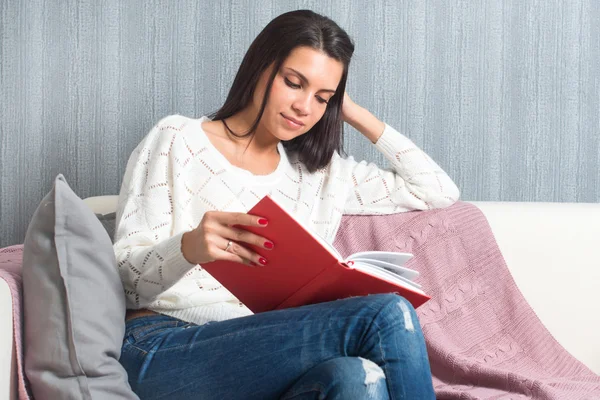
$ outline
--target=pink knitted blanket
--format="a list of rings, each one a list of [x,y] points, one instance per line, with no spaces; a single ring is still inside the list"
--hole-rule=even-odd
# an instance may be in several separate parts
[[[433,376],[434,387],[438,399],[600,399],[600,377],[568,353],[542,324],[517,287],[508,269],[485,216],[477,207],[461,201],[446,209],[411,212],[387,216],[345,216],[334,246],[344,255],[363,250],[387,250],[413,253],[415,257],[407,263],[408,267],[421,271],[418,281],[433,298],[417,309],[427,344]]]

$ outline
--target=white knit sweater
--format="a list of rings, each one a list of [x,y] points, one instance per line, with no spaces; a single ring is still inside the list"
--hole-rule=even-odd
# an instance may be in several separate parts
[[[445,207],[454,203],[460,197],[458,188],[444,171],[409,139],[387,125],[375,146],[390,161],[392,169],[384,170],[371,163],[357,162],[351,157],[343,158],[336,153],[327,167],[313,173],[309,172],[295,154],[288,154],[279,143],[280,161],[276,170],[268,175],[256,175],[232,165],[212,144],[200,126],[208,118],[193,119],[174,114],[161,120],[135,149],[129,159],[119,195],[114,249],[127,300],[127,308],[148,308],[161,313],[200,324],[210,320],[224,320],[252,313],[199,265],[189,264],[182,255],[181,240],[184,232],[194,229],[208,210],[247,212],[265,195],[270,195],[296,217],[330,243],[334,240],[343,214],[385,214]]]

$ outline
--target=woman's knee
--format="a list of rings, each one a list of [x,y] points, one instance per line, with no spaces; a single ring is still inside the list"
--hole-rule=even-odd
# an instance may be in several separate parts
[[[334,360],[333,367],[336,371],[334,376],[340,383],[338,390],[338,398],[343,399],[357,398],[364,399],[389,399],[389,394],[387,388],[386,377],[382,368],[372,361],[361,357],[345,357]]]
[[[340,357],[323,362],[314,367],[302,377],[282,399],[322,398],[333,399],[388,399],[389,395],[384,371],[378,365],[371,361],[360,357]],[[309,392],[316,396],[310,396]]]
[[[399,295],[391,293],[392,294],[381,294],[369,296],[369,297],[373,297],[373,301],[378,303],[380,311],[377,315],[378,320],[380,320],[380,325],[385,325],[391,323],[395,325],[401,324],[406,331],[413,332],[420,330],[418,318],[415,310],[411,303],[403,297]]]

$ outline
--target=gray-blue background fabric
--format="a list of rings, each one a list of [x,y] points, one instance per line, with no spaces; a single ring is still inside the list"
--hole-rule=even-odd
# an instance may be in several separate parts
[[[172,112],[197,117],[216,110],[223,102],[248,44],[272,18],[291,9],[308,8],[332,17],[355,39],[356,49],[349,77],[348,91],[355,101],[410,137],[440,164],[460,186],[463,200],[582,202],[600,202],[600,2],[595,0],[551,1],[518,0],[494,1],[358,1],[118,1],[0,0],[0,246],[21,243],[31,216],[58,173],[62,173],[80,197],[118,193],[129,154],[154,123]],[[357,158],[385,163],[383,159],[356,130],[347,129],[346,149]]]

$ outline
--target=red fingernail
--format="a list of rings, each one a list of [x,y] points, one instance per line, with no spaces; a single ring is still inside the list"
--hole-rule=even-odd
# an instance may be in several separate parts
[[[262,218],[258,220],[258,223],[261,225],[266,225],[268,224],[268,220],[263,218]]]
[[[260,264],[265,265],[266,265],[267,261],[265,258],[260,258],[259,261]]]
[[[274,244],[270,242],[265,242],[264,245],[264,247],[268,249],[272,249],[274,246]]]

